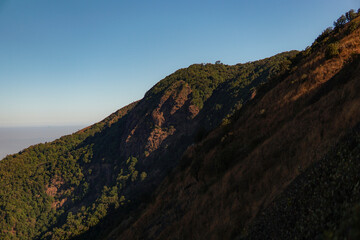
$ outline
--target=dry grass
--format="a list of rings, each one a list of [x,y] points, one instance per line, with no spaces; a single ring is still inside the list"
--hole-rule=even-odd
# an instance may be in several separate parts
[[[346,132],[360,122],[360,69],[359,58],[348,64],[355,53],[360,53],[360,29],[343,38],[339,42],[341,51],[337,58],[325,59],[325,46],[304,59],[293,73],[263,96],[254,98],[252,106],[244,110],[238,120],[231,125],[213,132],[199,145],[191,148],[186,154],[186,158],[191,159],[191,164],[176,173],[174,177],[163,182],[156,193],[156,198],[133,225],[119,235],[119,239],[230,239],[241,233],[242,229],[264,208],[304,169],[321,158]],[[226,164],[216,172],[220,163]],[[211,144],[211,152],[206,148]]]

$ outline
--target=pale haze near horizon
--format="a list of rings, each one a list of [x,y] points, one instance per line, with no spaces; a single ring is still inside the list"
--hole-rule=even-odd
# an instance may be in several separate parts
[[[14,154],[30,146],[35,144],[49,142],[59,138],[65,135],[71,134],[83,128],[84,126],[50,126],[46,127],[10,127],[6,128],[0,127],[0,160],[4,158],[7,154]]]

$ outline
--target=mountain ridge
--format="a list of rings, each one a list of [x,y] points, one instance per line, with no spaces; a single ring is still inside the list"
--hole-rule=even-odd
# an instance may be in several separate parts
[[[83,129],[71,135],[65,136],[51,143],[37,145],[2,160],[0,164],[0,182],[1,188],[0,215],[6,220],[0,223],[0,238],[12,238],[65,239],[71,238],[83,233],[98,224],[106,215],[115,210],[121,212],[139,205],[176,165],[183,152],[194,140],[199,141],[210,130],[232,115],[234,110],[251,97],[252,88],[285,70],[297,52],[289,52],[256,62],[231,66],[220,64],[198,64],[179,70],[161,81],[145,94],[143,99],[122,108],[100,122]],[[17,169],[18,178],[13,178]],[[258,75],[258,69],[264,72]],[[37,189],[30,192],[26,189]],[[12,195],[11,190],[18,195]]]
[[[17,154],[6,157],[0,163],[0,219],[0,238],[5,239],[169,239],[205,239],[229,239],[246,235],[246,230],[262,210],[266,209],[302,171],[321,159],[350,130],[360,121],[360,98],[357,93],[359,71],[360,38],[358,17],[332,30],[323,32],[312,46],[302,52],[292,51],[283,53],[258,61],[230,66],[222,64],[195,64],[167,76],[148,91],[143,98],[115,112],[100,122],[50,143],[33,146]]]
[[[315,42],[311,48],[303,52],[303,57],[287,77],[276,82],[261,96],[257,97],[240,111],[231,127],[214,130],[203,142],[187,151],[184,157],[184,168],[177,170],[175,175],[165,181],[158,189],[155,200],[133,225],[110,235],[109,239],[127,238],[132,239],[166,239],[170,237],[174,239],[192,238],[231,239],[241,234],[243,227],[247,226],[256,216],[259,210],[267,207],[276,197],[300,173],[298,169],[305,169],[322,156],[343,137],[345,133],[356,125],[360,118],[357,108],[359,99],[355,89],[358,89],[358,65],[357,56],[360,44],[359,30],[348,31],[354,23],[358,24],[359,18],[340,29],[333,31],[332,39],[321,43]],[[339,54],[332,57],[326,56],[331,42],[338,41]]]

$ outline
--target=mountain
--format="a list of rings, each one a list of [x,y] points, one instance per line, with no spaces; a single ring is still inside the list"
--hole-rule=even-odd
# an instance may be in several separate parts
[[[313,174],[305,184],[306,188],[291,195],[290,203],[300,202],[290,208],[287,204],[287,192],[295,192],[297,179],[306,169],[311,168],[333,150],[346,134],[357,126],[360,120],[360,96],[358,90],[360,86],[360,42],[359,17],[349,23],[334,30],[326,30],[311,47],[299,54],[297,62],[286,74],[274,79],[258,89],[253,99],[235,114],[230,124],[217,128],[198,144],[189,147],[183,156],[178,167],[158,188],[151,203],[146,206],[132,223],[128,225],[124,224],[108,235],[108,239],[232,239],[237,238],[248,239],[313,239],[326,233],[334,234],[341,229],[339,215],[344,218],[345,210],[351,212],[353,202],[359,201],[359,193],[356,189],[358,178],[354,178],[354,170],[358,169],[358,162],[348,163],[355,157],[348,158],[347,152],[339,153],[344,162],[341,169],[325,161],[332,174],[328,176],[322,168],[323,175]],[[329,178],[333,177],[336,182],[327,187],[327,191],[321,192],[329,181],[321,179],[324,174]],[[319,192],[326,194],[324,202],[320,209],[315,201],[319,199]],[[355,190],[354,195],[344,195],[344,191]],[[351,176],[353,180],[343,181],[338,179]],[[336,204],[338,197],[345,204]],[[318,214],[316,218],[311,219],[312,215]],[[311,205],[312,209],[305,211]]]
[[[25,239],[29,238],[48,239],[68,239],[83,233],[96,225],[109,213],[116,212],[127,215],[133,209],[146,200],[155,188],[176,165],[186,148],[206,135],[209,130],[226,123],[233,113],[250,99],[255,87],[265,83],[276,76],[283,74],[290,66],[297,52],[293,51],[259,61],[231,66],[220,64],[195,64],[185,69],[181,69],[162,80],[146,93],[143,99],[121,109],[100,122],[71,135],[63,137],[51,143],[35,145],[16,154],[7,157],[0,162],[0,219],[1,239]]]
[[[306,184],[317,184],[317,178],[324,169],[316,166],[324,163],[333,176],[337,157],[330,154],[337,149],[344,150],[341,174],[347,176],[347,171],[357,169],[355,158],[347,154],[357,142],[355,138],[348,144],[347,140],[354,137],[360,118],[359,74],[360,70],[360,18],[348,13],[348,23],[338,21],[335,30],[325,30],[309,48],[301,52],[294,51],[282,53],[263,60],[230,66],[223,64],[195,64],[179,70],[163,79],[147,92],[144,98],[119,110],[100,122],[50,143],[36,145],[0,160],[0,220],[0,239],[200,239],[265,238],[269,236],[306,236],[303,230],[294,230],[292,235],[286,233],[293,225],[312,227],[314,234],[326,233],[330,236],[341,236],[349,232],[341,223],[352,221],[357,217],[342,212],[350,210],[358,199],[354,197],[352,202],[343,194],[345,204],[332,204],[326,199],[322,208],[323,218],[313,218],[317,224],[305,225],[306,213],[300,210],[314,202],[316,196],[304,191]],[[335,206],[341,216],[345,221],[329,220],[327,206]],[[273,232],[274,224],[284,221],[283,216],[293,216],[294,220]],[[284,205],[284,199],[299,202],[291,208]],[[341,194],[330,185],[325,193]],[[350,188],[357,184],[353,178],[344,184]],[[319,186],[319,191],[325,188],[325,179]],[[351,166],[347,163],[348,159],[354,159]],[[326,229],[328,222],[332,224],[330,229]]]

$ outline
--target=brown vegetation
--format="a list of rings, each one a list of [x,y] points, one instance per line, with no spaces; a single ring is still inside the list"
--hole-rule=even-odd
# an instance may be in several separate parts
[[[335,37],[339,39],[339,55],[329,60],[325,56],[326,46],[322,46],[305,57],[301,61],[288,77],[281,79],[277,85],[263,94],[258,93],[250,103],[238,113],[234,122],[213,132],[199,144],[189,148],[177,170],[161,184],[152,203],[148,205],[133,225],[117,229],[111,237],[122,239],[229,239],[239,235],[260,210],[266,208],[301,171],[320,159],[348,130],[353,128],[360,120],[360,63],[359,59],[360,47],[360,30],[358,29],[346,36],[346,28],[336,33]]]

